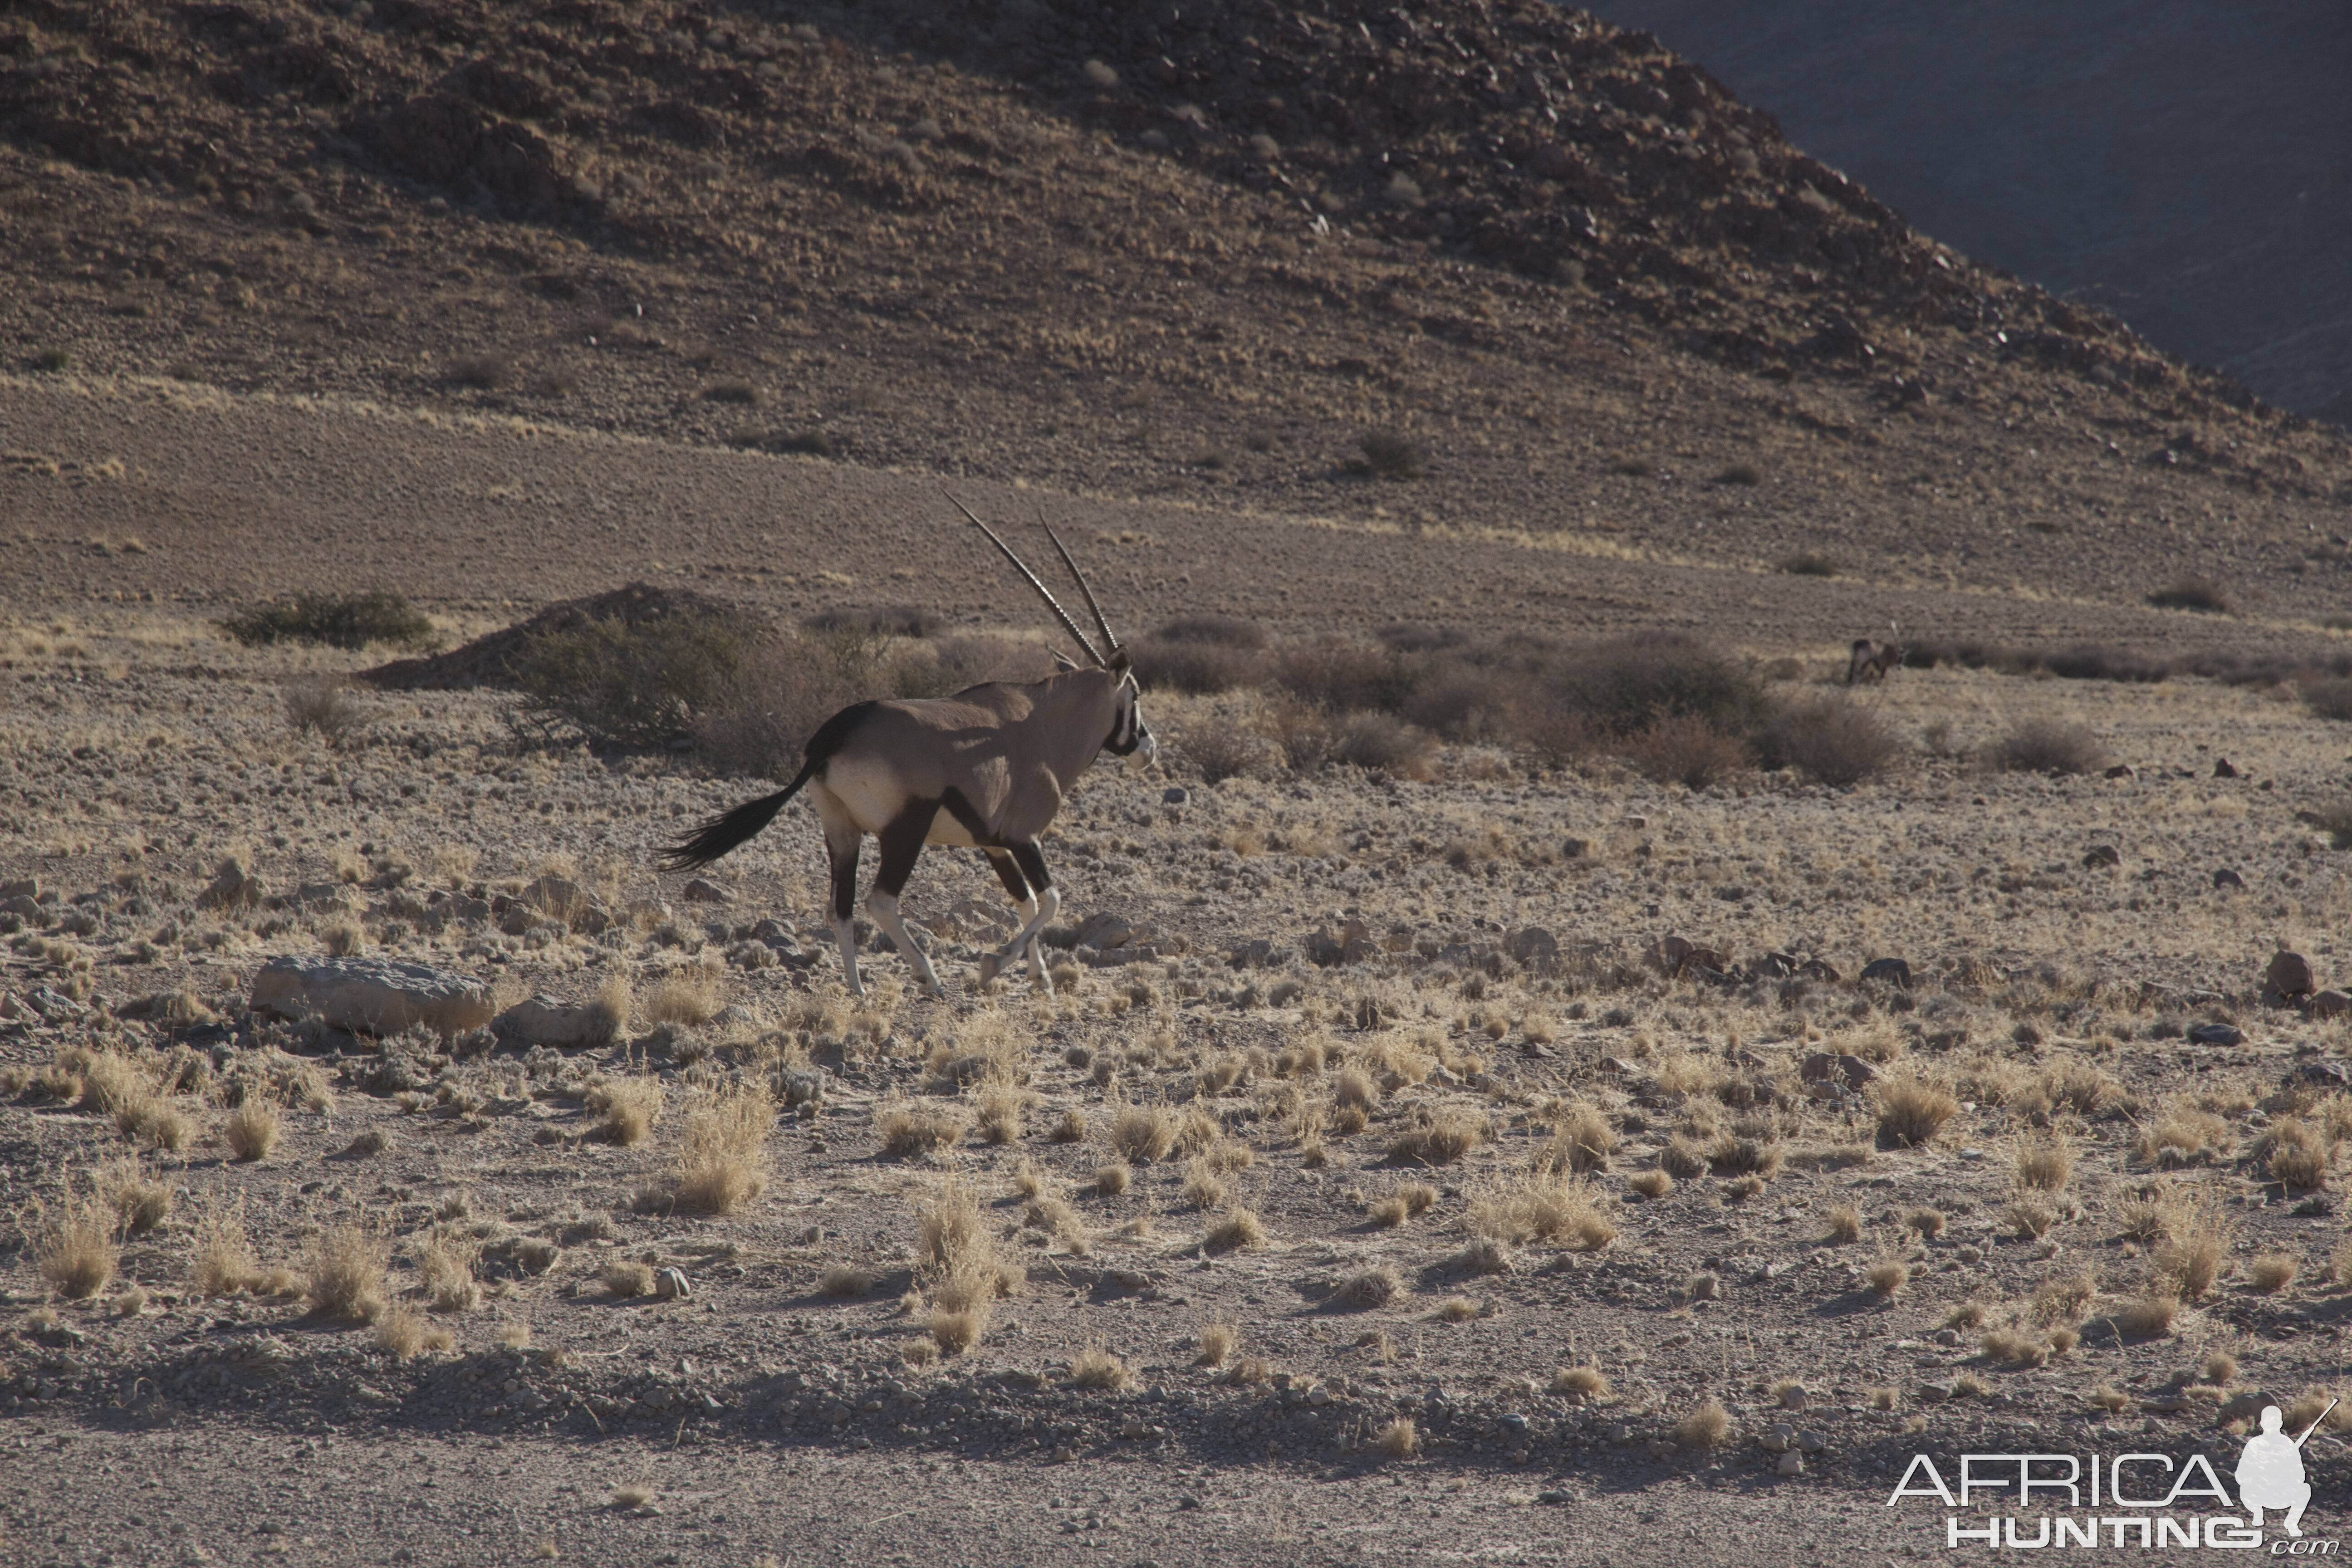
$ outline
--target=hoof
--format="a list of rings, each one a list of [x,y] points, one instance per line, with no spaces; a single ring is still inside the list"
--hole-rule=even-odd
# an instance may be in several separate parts
[[[995,953],[983,954],[979,960],[977,966],[978,980],[983,985],[996,978],[1003,969],[1002,960]]]

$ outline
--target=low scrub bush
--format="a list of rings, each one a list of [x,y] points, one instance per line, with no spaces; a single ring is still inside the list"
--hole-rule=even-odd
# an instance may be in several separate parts
[[[748,618],[722,611],[686,611],[630,625],[618,619],[589,620],[575,626],[541,632],[524,644],[510,660],[527,721],[550,734],[567,726],[598,743],[656,749],[690,733],[699,720],[713,713],[742,671],[754,646],[758,628]]]
[[[1987,758],[2000,771],[2079,774],[2098,771],[2107,764],[2107,754],[2090,731],[2083,725],[2051,719],[2034,719],[2020,724],[1993,746]]]
[[[1754,755],[1744,738],[1718,728],[1715,721],[1700,714],[1679,714],[1661,718],[1620,745],[1624,757],[1636,770],[1657,783],[1679,783],[1691,789],[1701,789],[1742,772],[1754,762]]]
[[[1826,699],[1792,704],[1769,716],[1755,733],[1759,762],[1767,768],[1794,768],[1819,784],[1846,788],[1881,773],[1900,754],[1901,743],[1891,729],[1868,709],[1847,700]]]
[[[2195,577],[2183,577],[2147,595],[2147,602],[2154,607],[2173,608],[2216,614],[2228,614],[2232,606],[2220,586],[2208,580]]]
[[[348,595],[299,594],[292,600],[264,603],[235,612],[218,623],[223,632],[247,647],[293,642],[358,650],[373,643],[418,645],[430,642],[436,636],[431,622],[397,595],[379,590]]]

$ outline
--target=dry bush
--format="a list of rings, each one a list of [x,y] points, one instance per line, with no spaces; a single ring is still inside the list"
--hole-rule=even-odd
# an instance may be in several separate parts
[[[1360,1067],[1350,1065],[1341,1069],[1334,1080],[1334,1100],[1340,1108],[1376,1111],[1379,1107],[1380,1092],[1370,1075]]]
[[[413,1309],[398,1306],[383,1314],[376,1322],[376,1342],[398,1360],[406,1360],[427,1352],[446,1352],[454,1348],[455,1337],[447,1329],[434,1323]]]
[[[608,1294],[616,1299],[631,1299],[647,1294],[653,1289],[655,1279],[654,1268],[641,1261],[616,1260],[604,1266],[598,1273],[598,1282]]]
[[[735,612],[704,603],[682,605],[634,623],[621,616],[583,620],[535,633],[509,658],[509,669],[523,696],[523,720],[547,735],[572,729],[594,742],[656,750],[688,735],[717,716],[752,663],[759,627]],[[788,689],[779,686],[771,692],[772,707]]]
[[[1075,1107],[1066,1108],[1049,1135],[1055,1142],[1071,1143],[1084,1142],[1087,1135],[1088,1126],[1084,1111]]]
[[[1128,1105],[1120,1107],[1114,1116],[1110,1134],[1110,1145],[1118,1155],[1131,1163],[1154,1162],[1165,1158],[1176,1142],[1179,1131],[1178,1118],[1164,1105]]]
[[[703,1213],[728,1214],[756,1199],[764,1192],[768,1178],[765,1142],[774,1121],[774,1105],[761,1089],[741,1087],[703,1098],[688,1113],[684,1146],[681,1150],[674,1199],[680,1207]]]
[[[1708,1153],[1709,1163],[1718,1174],[1753,1175],[1768,1180],[1778,1173],[1783,1163],[1784,1152],[1779,1143],[1762,1142],[1727,1131],[1715,1142]]]
[[[1342,764],[1409,780],[1425,780],[1431,776],[1430,758],[1434,749],[1433,738],[1415,726],[1383,712],[1353,712],[1339,721],[1332,743],[1332,760]]]
[[[992,1145],[1017,1142],[1024,1135],[1027,1095],[1012,1088],[995,1087],[983,1091],[980,1100],[979,1130],[983,1142]]]
[[[591,1087],[584,1100],[588,1112],[601,1117],[595,1134],[606,1142],[626,1148],[645,1141],[662,1109],[665,1094],[659,1079],[647,1075],[605,1079]]]
[[[1658,1167],[1672,1178],[1690,1179],[1704,1173],[1707,1167],[1706,1154],[1702,1146],[1686,1135],[1679,1132],[1672,1137],[1658,1157]]]
[[[249,1097],[230,1114],[225,1128],[225,1135],[237,1161],[256,1162],[266,1158],[274,1148],[279,1133],[280,1117],[278,1106],[267,1100]]]
[[[2296,1279],[2300,1267],[2299,1260],[2291,1255],[2278,1252],[2258,1255],[2249,1265],[2249,1275],[2255,1290],[2266,1294],[2275,1294],[2286,1289]]]
[[[2051,1348],[2046,1340],[2020,1329],[2001,1329],[1986,1334],[1981,1342],[1982,1354],[1991,1360],[2013,1366],[2042,1366],[2050,1359]]]
[[[2201,1375],[2208,1384],[2217,1386],[2225,1386],[2235,1380],[2241,1371],[2235,1357],[2226,1352],[2214,1352],[2207,1357],[2202,1365]]]
[[[2352,1427],[2352,1404],[2337,1403],[2332,1413],[2326,1407],[2338,1397],[2335,1391],[2320,1388],[2307,1390],[2282,1410],[2284,1430],[2299,1436],[2326,1415],[2324,1430],[2339,1434]]]
[[[1628,1180],[1629,1189],[1651,1200],[1662,1199],[1671,1194],[1675,1188],[1675,1179],[1663,1169],[1654,1168],[1637,1173]]]
[[[835,1297],[853,1297],[865,1295],[872,1287],[873,1276],[869,1271],[853,1265],[836,1262],[826,1266],[820,1273],[816,1287],[822,1295]]]
[[[1198,1337],[1199,1352],[1194,1364],[1212,1366],[1222,1365],[1239,1342],[1240,1332],[1236,1325],[1220,1322],[1204,1325]]]
[[[666,975],[644,1002],[641,1010],[644,1021],[652,1025],[668,1023],[698,1028],[716,1019],[726,1005],[723,984],[719,972],[691,964]]]
[[[428,1292],[432,1310],[446,1311],[470,1310],[479,1305],[482,1292],[475,1272],[483,1245],[459,1228],[441,1225],[419,1239],[413,1246],[413,1260],[421,1286]]]
[[[1544,1158],[1561,1164],[1580,1174],[1605,1169],[1617,1143],[1617,1134],[1599,1108],[1588,1102],[1580,1101],[1568,1108],[1555,1122],[1552,1142]]]
[[[1601,1403],[1613,1397],[1613,1389],[1608,1378],[1596,1366],[1583,1365],[1557,1371],[1549,1384],[1549,1392],[1569,1397],[1572,1403]]]
[[[963,1112],[958,1108],[895,1100],[877,1111],[874,1125],[881,1140],[881,1153],[889,1158],[910,1158],[950,1146],[962,1138],[968,1125]]]
[[[1389,1159],[1435,1165],[1449,1163],[1486,1143],[1489,1131],[1485,1120],[1464,1110],[1450,1107],[1417,1111],[1414,1125],[1391,1139],[1387,1152]]]
[[[2152,1122],[2143,1128],[2134,1145],[2135,1157],[2150,1163],[2169,1167],[2204,1163],[2227,1152],[2233,1140],[2228,1119],[2198,1105],[2186,1095],[2167,1101]]]
[[[1884,1077],[1870,1087],[1880,1140],[1898,1147],[1913,1147],[1930,1142],[1948,1121],[1959,1114],[1960,1103],[1947,1086],[1915,1075]]]
[[[1845,788],[1884,772],[1901,752],[1901,743],[1894,731],[1867,708],[1847,700],[1830,698],[1790,705],[1769,718],[1755,734],[1759,763],[1768,769],[1794,768],[1821,784]]]
[[[140,1161],[134,1157],[112,1160],[99,1168],[94,1178],[97,1193],[116,1214],[121,1229],[129,1234],[142,1234],[163,1224],[172,1214],[174,1199],[171,1185],[150,1175]]]
[[[1923,1207],[1912,1210],[1904,1216],[1903,1228],[1917,1233],[1923,1239],[1931,1240],[1940,1234],[1946,1224],[1946,1217],[1939,1210]]]
[[[1263,1224],[1254,1211],[1246,1207],[1236,1207],[1230,1210],[1203,1233],[1202,1245],[1213,1250],[1252,1249],[1263,1247],[1268,1239]]]
[[[1255,642],[1235,642],[1220,636],[1171,635],[1168,626],[1128,646],[1139,680],[1147,690],[1207,695],[1260,684],[1269,672],[1264,631],[1248,623],[1235,622],[1255,637]],[[1190,617],[1184,630],[1189,635],[1191,620],[1228,620],[1232,617]]]
[[[959,1260],[970,1257],[992,1256],[992,1246],[976,1194],[960,1179],[951,1175],[941,1180],[915,1204],[919,1260],[926,1269],[939,1272],[951,1268]]]
[[[1468,1225],[1473,1234],[1514,1246],[1538,1240],[1589,1251],[1607,1247],[1616,1237],[1616,1227],[1601,1208],[1591,1185],[1554,1165],[1539,1163],[1512,1177],[1496,1179],[1481,1185],[1468,1203]]]
[[[1187,1163],[1181,1194],[1187,1203],[1195,1208],[1203,1210],[1220,1206],[1225,1202],[1226,1187],[1212,1168],[1198,1160]]]
[[[305,1268],[303,1295],[320,1316],[369,1321],[385,1308],[383,1287],[390,1257],[387,1244],[381,1232],[364,1225],[348,1222],[327,1230],[313,1243]]]
[[[2006,1217],[2019,1234],[2037,1239],[2043,1237],[2061,1219],[2061,1211],[2053,1205],[2037,1198],[2024,1198],[2012,1203],[2006,1211]]]
[[[1994,767],[2004,772],[2030,772],[2065,775],[2095,773],[2108,765],[2108,754],[2086,726],[2057,720],[2038,717],[2019,724],[1987,752],[1987,761]]]
[[[2155,607],[2182,609],[2211,614],[2225,615],[2231,613],[2231,605],[2223,591],[2210,580],[2194,576],[2184,576],[2147,595],[2147,603]]]
[[[1943,1321],[1942,1327],[1960,1331],[1974,1331],[1982,1327],[1990,1314],[1990,1308],[1982,1300],[1970,1300],[1955,1308]]]
[[[372,643],[416,644],[429,641],[435,634],[430,621],[396,595],[379,590],[343,595],[300,593],[291,600],[261,604],[230,614],[219,625],[234,639],[249,647],[297,641],[357,651]]]
[[[1378,1428],[1371,1440],[1371,1447],[1385,1458],[1402,1459],[1417,1457],[1421,1450],[1421,1440],[1414,1422],[1409,1416],[1396,1416]]]
[[[34,1259],[43,1279],[56,1293],[72,1300],[84,1300],[96,1294],[113,1279],[121,1263],[121,1215],[118,1208],[100,1189],[79,1194],[69,1179],[63,1183],[55,1205],[36,1194],[26,1224]]]
[[[1753,764],[1753,753],[1745,739],[1724,731],[1712,721],[1697,714],[1682,714],[1661,718],[1622,743],[1622,753],[1629,763],[1646,777],[1659,783],[1677,783],[1694,791],[1738,775]]]
[[[1433,1315],[1441,1321],[1458,1323],[1475,1320],[1484,1315],[1480,1304],[1471,1298],[1456,1295],[1448,1298],[1440,1303]]]
[[[1862,1232],[1862,1215],[1857,1208],[1848,1204],[1832,1207],[1828,1217],[1828,1240],[1839,1243],[1850,1243],[1859,1239]]]
[[[1073,1361],[1068,1382],[1079,1387],[1115,1391],[1124,1388],[1132,1378],[1129,1370],[1121,1359],[1100,1345],[1089,1344]]]
[[[2015,1176],[2019,1185],[2031,1191],[2055,1192],[2066,1187],[2074,1171],[2074,1152],[2065,1135],[2054,1131],[2042,1137],[2020,1142],[2015,1157]]]
[[[2165,1235],[2155,1252],[2155,1287],[2158,1292],[2194,1303],[2209,1292],[2227,1268],[2232,1235],[2218,1206],[2210,1203],[2181,1203],[2167,1220]]]
[[[2264,1165],[2273,1178],[2290,1190],[2313,1190],[2325,1184],[2335,1156],[2334,1141],[2321,1131],[2291,1115],[2275,1122],[2258,1142],[2253,1153]]]
[[[1360,1310],[1384,1306],[1403,1286],[1402,1277],[1392,1268],[1383,1265],[1351,1274],[1340,1281],[1331,1299],[1339,1306]]]
[[[1676,1427],[1677,1439],[1683,1447],[1697,1449],[1712,1449],[1720,1446],[1727,1440],[1730,1431],[1730,1418],[1727,1411],[1717,1400],[1708,1398],[1685,1415]]]
[[[1132,1168],[1123,1161],[1113,1161],[1098,1165],[1091,1181],[1098,1195],[1108,1197],[1119,1195],[1127,1191],[1132,1177]]]
[[[2129,1394],[2108,1384],[2104,1384],[2092,1391],[2086,1397],[2091,1405],[2112,1415],[2119,1414],[2132,1407],[2134,1401]]]
[[[1865,1273],[1865,1278],[1872,1289],[1881,1295],[1891,1297],[1900,1290],[1910,1278],[1910,1267],[1900,1258],[1883,1258],[1873,1263]]]
[[[2125,1336],[2137,1339],[2150,1339],[2168,1335],[2182,1304],[2179,1298],[2168,1293],[2155,1292],[2121,1302],[2106,1314],[2106,1319]]]
[[[289,1270],[264,1270],[256,1256],[244,1221],[241,1205],[215,1202],[197,1221],[193,1234],[191,1279],[197,1291],[209,1298],[244,1293],[283,1294],[290,1290],[294,1282]]]

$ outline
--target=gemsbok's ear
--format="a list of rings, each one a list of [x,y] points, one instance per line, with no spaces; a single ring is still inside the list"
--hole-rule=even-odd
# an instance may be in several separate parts
[[[1053,651],[1052,657],[1055,674],[1072,672],[1081,668],[1057,649]]]

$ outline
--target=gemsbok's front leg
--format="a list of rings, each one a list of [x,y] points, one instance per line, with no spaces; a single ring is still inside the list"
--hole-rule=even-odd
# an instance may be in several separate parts
[[[1021,901],[1025,921],[1011,939],[994,953],[982,956],[978,973],[983,984],[996,976],[1005,964],[1017,959],[1026,950],[1033,983],[1050,996],[1055,991],[1044,960],[1039,934],[1058,910],[1059,896],[1046,870],[1036,840],[1030,839],[986,851],[1002,881]]]

